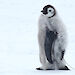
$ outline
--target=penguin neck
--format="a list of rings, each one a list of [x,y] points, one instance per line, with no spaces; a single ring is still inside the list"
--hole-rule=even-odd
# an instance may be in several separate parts
[[[58,18],[58,14],[56,14],[52,17],[48,17],[48,19],[53,20],[57,18]]]

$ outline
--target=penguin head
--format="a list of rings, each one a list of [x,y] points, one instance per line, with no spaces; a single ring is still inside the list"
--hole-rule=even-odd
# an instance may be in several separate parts
[[[51,17],[55,16],[56,12],[55,8],[51,5],[46,5],[41,12],[46,16],[49,18],[51,18]]]

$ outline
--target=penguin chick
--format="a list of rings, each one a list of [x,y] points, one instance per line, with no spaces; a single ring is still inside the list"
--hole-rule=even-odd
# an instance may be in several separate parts
[[[40,70],[69,70],[68,66],[67,68],[65,61],[64,63],[64,57],[65,51],[67,44],[67,37],[66,30],[64,25],[60,19],[55,8],[51,5],[46,5],[41,12],[43,13],[41,14],[39,19],[39,23],[38,30],[39,28],[38,33],[38,37],[39,49],[39,53],[40,61],[42,65],[41,67],[35,69]]]

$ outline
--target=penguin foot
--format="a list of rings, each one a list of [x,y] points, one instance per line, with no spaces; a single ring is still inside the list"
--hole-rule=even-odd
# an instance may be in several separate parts
[[[35,69],[38,70],[42,70],[44,69],[38,68]]]
[[[48,69],[36,68],[36,70],[55,70],[53,69]]]
[[[60,68],[59,70],[70,70],[66,65],[64,68]]]

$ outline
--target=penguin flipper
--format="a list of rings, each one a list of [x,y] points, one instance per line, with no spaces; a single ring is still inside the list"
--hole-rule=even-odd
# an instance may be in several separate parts
[[[66,50],[62,51],[61,56],[61,61],[64,57],[64,55],[65,51]]]
[[[52,64],[53,63],[52,56],[52,46],[54,41],[57,37],[57,34],[54,33],[54,31],[50,31],[47,27],[46,31],[45,44],[44,43],[45,47],[45,53],[48,61]]]

